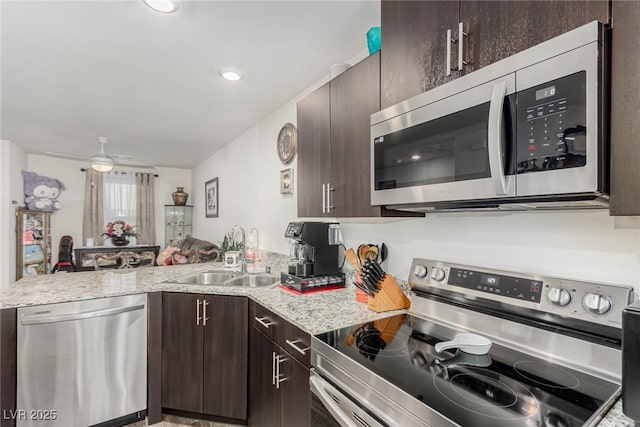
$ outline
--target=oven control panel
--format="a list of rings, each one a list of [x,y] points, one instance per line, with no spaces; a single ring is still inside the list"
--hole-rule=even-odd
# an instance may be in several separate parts
[[[617,328],[621,327],[621,312],[633,299],[633,287],[586,282],[522,273],[514,273],[505,271],[447,263],[443,262],[415,258],[412,264],[408,281],[413,289],[435,294],[453,293],[458,300],[465,297],[477,303],[486,300],[500,303],[504,306],[526,308],[605,325]]]
[[[543,281],[492,273],[476,271],[471,269],[464,269],[452,267],[449,271],[449,277],[448,284],[492,294],[499,295],[520,300],[539,303],[541,299]]]

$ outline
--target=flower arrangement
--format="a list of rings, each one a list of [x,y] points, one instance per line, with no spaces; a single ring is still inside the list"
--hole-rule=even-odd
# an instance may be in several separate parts
[[[140,235],[135,231],[134,227],[121,220],[110,222],[106,225],[106,231],[102,235],[112,240],[113,244],[117,241],[128,241],[128,237],[136,237]]]

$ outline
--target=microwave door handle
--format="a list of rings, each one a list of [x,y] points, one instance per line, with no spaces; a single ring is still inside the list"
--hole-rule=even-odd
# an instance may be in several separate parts
[[[451,66],[451,54],[452,34],[451,29],[448,29],[446,33],[446,65],[445,63],[446,69],[446,76],[450,76],[452,71]]]
[[[495,190],[497,196],[507,195],[507,184],[504,172],[502,146],[503,124],[503,105],[507,90],[506,81],[501,81],[493,86],[492,94],[490,103],[488,123],[488,151],[490,171]]]

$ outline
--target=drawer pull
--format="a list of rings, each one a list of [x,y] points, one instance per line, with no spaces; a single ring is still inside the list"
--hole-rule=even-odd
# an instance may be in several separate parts
[[[263,317],[259,318],[258,317],[254,317],[255,320],[263,326],[268,329],[269,329],[270,326],[275,325],[275,322],[270,321],[267,317]]]
[[[306,355],[307,351],[310,349],[309,347],[301,348],[296,344],[303,342],[299,339],[293,341],[287,340],[286,341],[287,344],[303,355]]]

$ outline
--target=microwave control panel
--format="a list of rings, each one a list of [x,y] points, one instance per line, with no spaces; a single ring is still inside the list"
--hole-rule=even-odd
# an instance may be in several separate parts
[[[517,92],[517,173],[526,173],[586,166],[586,72],[583,71],[521,91]]]

